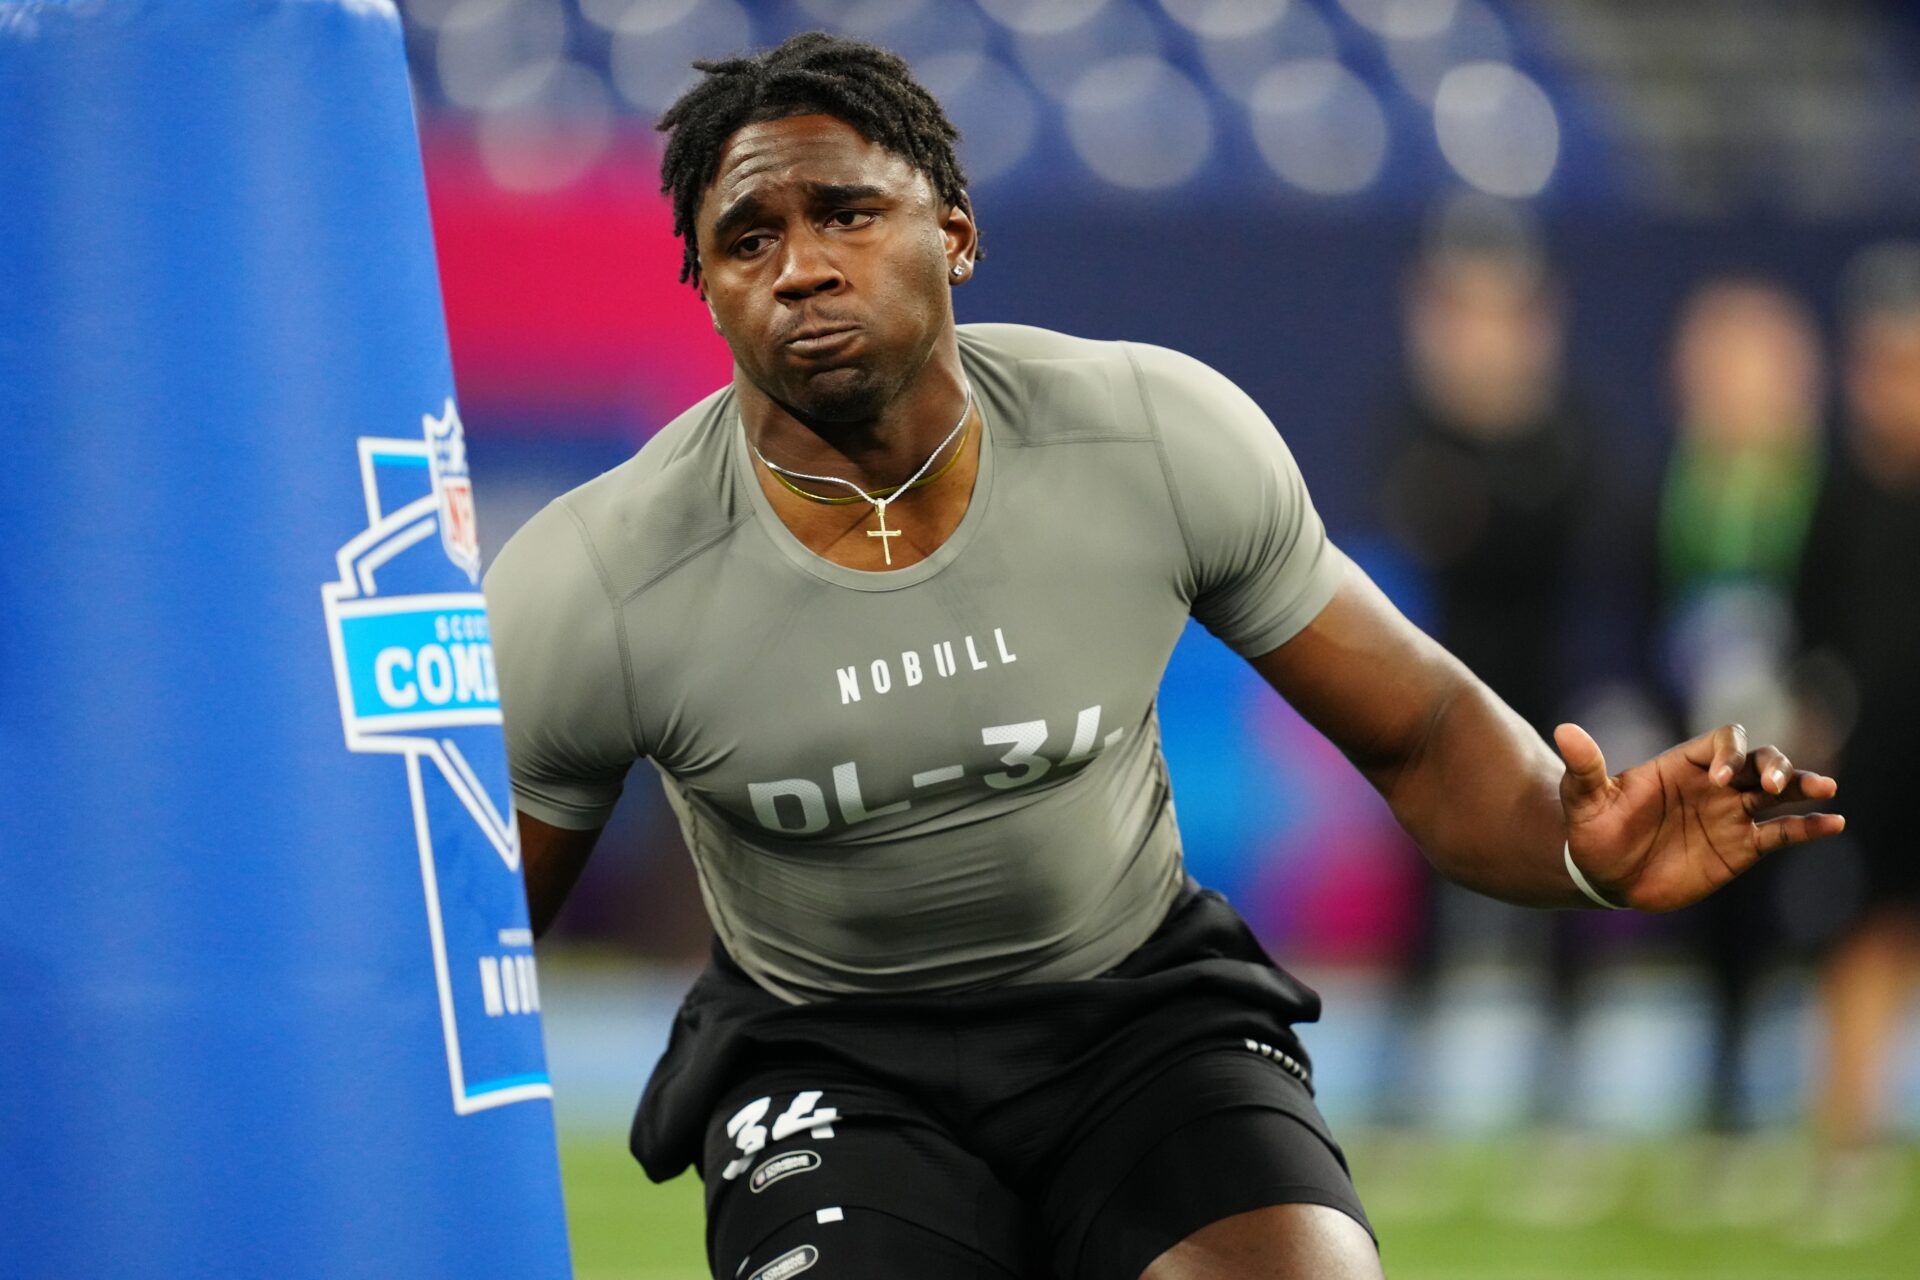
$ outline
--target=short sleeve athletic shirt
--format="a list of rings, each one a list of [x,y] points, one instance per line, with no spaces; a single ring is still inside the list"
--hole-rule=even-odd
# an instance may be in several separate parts
[[[1162,347],[1078,339],[1038,328],[986,323],[958,327],[958,351],[984,421],[976,483],[961,523],[930,557],[894,572],[840,567],[808,550],[778,519],[755,477],[731,386],[675,418],[631,460],[550,504],[511,539],[486,577],[516,803],[523,813],[563,828],[604,824],[636,759],[655,765],[691,850],[708,912],[725,947],[762,986],[790,1001],[1086,978],[1112,967],[1150,935],[1183,882],[1181,848],[1154,707],[1159,680],[1189,615],[1249,658],[1273,650],[1302,629],[1335,593],[1342,566],[1277,431],[1248,396],[1203,363]]]

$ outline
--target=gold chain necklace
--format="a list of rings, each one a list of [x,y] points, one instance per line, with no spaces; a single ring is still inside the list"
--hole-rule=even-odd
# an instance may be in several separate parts
[[[875,497],[889,498],[908,488],[923,487],[937,481],[955,465],[964,452],[970,429],[970,422],[968,428],[962,435],[958,446],[950,458],[932,473],[907,485],[895,486],[887,489],[870,491]],[[803,489],[789,481],[779,468],[768,463],[771,472],[780,484],[798,496],[819,504],[841,506],[863,501],[860,496],[834,497],[816,494]]]
[[[960,420],[910,479],[903,484],[882,490],[868,491],[841,477],[815,475],[788,470],[773,463],[754,445],[750,446],[755,456],[785,488],[806,500],[825,505],[846,505],[863,500],[872,505],[879,520],[879,529],[867,531],[869,537],[880,537],[885,564],[891,565],[890,539],[901,535],[901,530],[887,528],[885,507],[907,490],[934,482],[956,463],[963,452],[973,404],[971,385],[967,381],[965,402]],[[790,478],[840,484],[853,490],[855,496],[839,498],[814,494],[795,485]],[[923,475],[936,457],[952,443],[960,435],[961,444],[945,464],[930,475]]]

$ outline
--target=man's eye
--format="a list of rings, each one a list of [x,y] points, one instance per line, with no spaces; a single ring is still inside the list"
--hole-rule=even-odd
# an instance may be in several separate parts
[[[734,250],[736,254],[750,254],[758,250],[762,241],[766,240],[768,237],[761,235],[750,235],[742,238],[734,244]]]
[[[868,211],[845,209],[836,211],[829,216],[829,221],[843,227],[852,227],[863,226],[872,221],[876,215]]]

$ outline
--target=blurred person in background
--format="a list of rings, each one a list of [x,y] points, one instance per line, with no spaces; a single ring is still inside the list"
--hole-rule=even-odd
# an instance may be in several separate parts
[[[1849,268],[1842,290],[1846,432],[1813,518],[1799,597],[1799,620],[1808,653],[1809,721],[1822,727],[1837,764],[1850,770],[1846,801],[1856,868],[1834,863],[1831,890],[1848,898],[1848,919],[1822,969],[1821,997],[1826,1023],[1825,1071],[1815,1117],[1824,1152],[1813,1231],[1841,1242],[1886,1229],[1898,1216],[1907,1193],[1905,1162],[1891,1146],[1888,1119],[1894,1051],[1920,974],[1920,861],[1909,820],[1911,789],[1908,738],[1920,715],[1920,243],[1886,243],[1863,252]]]
[[[1401,550],[1431,575],[1435,594],[1437,637],[1489,682],[1530,725],[1545,734],[1566,708],[1563,632],[1573,610],[1569,581],[1577,538],[1584,521],[1594,431],[1565,379],[1565,305],[1535,228],[1520,210],[1486,198],[1462,198],[1442,207],[1409,274],[1405,296],[1406,387],[1387,417],[1382,502],[1385,524]]]
[[[1406,382],[1384,423],[1386,456],[1380,491],[1383,522],[1400,551],[1428,574],[1437,639],[1476,672],[1544,739],[1569,711],[1568,631],[1578,615],[1582,555],[1598,505],[1594,481],[1598,432],[1588,409],[1573,392],[1565,369],[1566,303],[1536,228],[1522,209],[1471,194],[1441,205],[1407,278],[1404,300]],[[1565,1062],[1579,1005],[1581,919],[1519,911],[1433,876],[1426,879],[1425,931],[1404,970],[1401,999],[1417,1024],[1432,1019],[1438,984],[1447,972],[1488,963],[1542,973],[1550,1036],[1535,1071],[1532,1108],[1540,1119],[1565,1121],[1570,1110]],[[1501,1206],[1530,1219],[1605,1214],[1609,1196],[1590,1185],[1596,1174],[1585,1143],[1551,1140],[1563,1176],[1541,1181],[1525,1156],[1527,1192],[1500,1195]],[[1417,1087],[1391,1091],[1409,1101],[1394,1121],[1408,1121]],[[1424,1055],[1403,1056],[1412,1071]]]
[[[1726,720],[1741,723],[1757,737],[1792,732],[1788,668],[1794,656],[1793,592],[1822,475],[1823,369],[1818,329],[1807,307],[1777,284],[1753,276],[1708,279],[1685,299],[1676,325],[1672,363],[1677,430],[1660,489],[1655,562],[1661,611],[1655,666],[1675,729],[1684,735]],[[1793,1173],[1748,1143],[1724,1141],[1748,1132],[1741,1068],[1754,993],[1783,937],[1780,865],[1765,865],[1674,922],[1692,936],[1708,974],[1713,1012],[1705,1119],[1710,1133],[1723,1140],[1695,1153],[1699,1167],[1676,1172],[1685,1184],[1663,1200],[1684,1219],[1700,1221],[1702,1208],[1721,1221],[1748,1225],[1771,1219],[1792,1195]]]

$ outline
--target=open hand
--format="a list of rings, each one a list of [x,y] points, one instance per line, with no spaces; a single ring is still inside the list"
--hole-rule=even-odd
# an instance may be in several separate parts
[[[1556,727],[1553,741],[1566,766],[1561,792],[1572,859],[1593,886],[1612,903],[1652,912],[1669,911],[1703,899],[1778,848],[1833,836],[1844,828],[1844,817],[1828,813],[1770,816],[1784,805],[1833,798],[1838,788],[1834,778],[1795,768],[1782,752],[1770,745],[1748,751],[1743,727],[1729,724],[1687,741],[1617,775],[1610,775],[1598,744],[1579,726],[1569,723]]]

